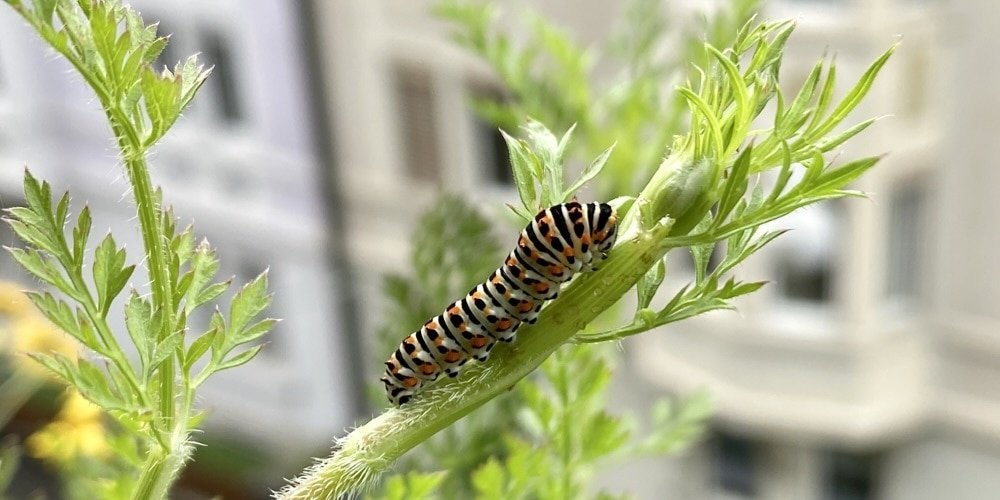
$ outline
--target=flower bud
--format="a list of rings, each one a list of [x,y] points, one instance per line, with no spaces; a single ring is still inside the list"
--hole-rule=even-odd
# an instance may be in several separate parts
[[[655,221],[667,216],[675,221],[669,234],[676,235],[685,234],[695,227],[715,201],[713,177],[714,169],[711,159],[694,160],[684,152],[666,157],[640,196],[650,201],[651,211]]]

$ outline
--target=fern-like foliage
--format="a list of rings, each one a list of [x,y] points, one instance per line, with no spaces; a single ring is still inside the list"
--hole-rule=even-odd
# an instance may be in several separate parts
[[[875,119],[864,119],[853,125],[844,125],[894,51],[892,46],[875,60],[840,101],[833,100],[834,62],[821,58],[803,87],[790,94],[779,87],[777,78],[784,50],[795,27],[791,21],[745,22],[726,45],[703,44],[704,62],[675,91],[685,108],[687,131],[658,144],[664,157],[652,171],[641,189],[625,191],[629,194],[611,201],[620,214],[618,241],[599,271],[577,275],[541,313],[536,324],[521,327],[516,346],[495,348],[488,362],[467,367],[459,379],[440,382],[401,408],[390,409],[339,441],[337,452],[311,468],[278,495],[282,498],[309,498],[345,495],[364,489],[399,456],[516,385],[566,343],[588,343],[625,338],[709,310],[731,307],[731,300],[760,288],[759,282],[746,282],[724,275],[779,235],[757,232],[761,226],[805,206],[825,200],[863,194],[849,190],[849,185],[878,162],[878,157],[847,159],[833,165],[828,158],[835,148],[870,126]],[[533,213],[535,203],[562,199],[571,185],[563,184],[570,132],[557,136],[539,122],[528,122],[522,129],[523,138],[508,137],[514,176],[523,206],[514,209],[522,215]],[[694,248],[699,265],[694,282],[663,303],[655,300],[663,281],[663,259],[671,250]],[[587,326],[634,288],[639,306],[628,324],[605,331],[590,331]],[[705,249],[726,240],[728,253],[722,264],[709,270]],[[599,179],[610,172],[618,147],[605,162],[599,153],[586,175]],[[506,472],[482,473],[491,486],[510,485]],[[774,118],[763,125],[759,121],[765,108],[774,110]],[[796,168],[803,171],[801,178],[792,176]],[[763,174],[777,180],[765,184]]]
[[[113,132],[134,200],[143,243],[141,261],[145,264],[150,293],[128,290],[137,267],[110,233],[91,248],[92,218],[86,205],[74,216],[69,195],[55,196],[49,184],[26,171],[23,181],[26,206],[9,209],[6,220],[28,247],[8,249],[15,260],[50,289],[28,295],[44,316],[82,344],[93,355],[74,360],[56,353],[32,353],[33,358],[78,390],[86,398],[103,409],[127,431],[137,453],[120,453],[131,460],[131,471],[100,479],[109,497],[164,498],[191,454],[190,436],[200,418],[194,406],[196,390],[214,373],[247,363],[260,351],[261,345],[246,347],[271,330],[275,319],[255,320],[270,303],[265,272],[241,288],[235,295],[225,313],[216,308],[207,331],[189,331],[187,321],[195,309],[213,304],[230,285],[229,281],[215,282],[219,264],[208,242],[196,243],[192,229],[178,230],[174,216],[151,181],[146,157],[149,151],[177,121],[209,74],[193,55],[170,70],[156,71],[152,66],[168,42],[135,11],[114,0],[5,0],[56,52],[70,62],[95,95]],[[109,315],[114,302],[124,303],[126,332],[115,333]],[[133,344],[126,349],[118,340],[126,337]]]
[[[687,26],[668,17],[660,0],[630,0],[608,39],[584,47],[572,34],[548,18],[531,11],[519,16],[521,30],[515,34],[504,28],[508,24],[496,22],[504,8],[502,3],[473,0],[439,0],[435,5],[435,13],[452,24],[454,41],[481,58],[494,70],[510,97],[503,100],[476,100],[476,110],[495,125],[510,132],[526,125],[528,116],[555,130],[574,129],[574,144],[566,159],[585,164],[616,142],[616,152],[610,160],[607,175],[592,187],[599,200],[632,194],[651,176],[673,136],[684,134],[688,112],[682,97],[673,92],[672,85],[697,77],[697,68],[706,68],[710,58],[703,48],[705,42],[716,47],[730,46],[738,32],[757,11],[759,0],[730,0],[723,3],[696,26]]]

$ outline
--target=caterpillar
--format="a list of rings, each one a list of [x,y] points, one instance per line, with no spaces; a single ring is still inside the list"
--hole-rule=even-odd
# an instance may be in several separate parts
[[[499,268],[483,283],[476,286],[463,298],[450,305],[441,314],[430,319],[418,330],[406,337],[385,363],[386,369],[382,378],[388,399],[395,407],[407,403],[417,393],[444,373],[450,377],[458,377],[461,367],[471,359],[486,361],[497,341],[513,343],[520,324],[534,324],[544,303],[557,297],[561,284],[571,279],[576,273],[594,270],[596,265],[605,260],[616,239],[617,217],[615,210],[606,203],[581,203],[574,201],[542,209],[521,232],[516,245]]]

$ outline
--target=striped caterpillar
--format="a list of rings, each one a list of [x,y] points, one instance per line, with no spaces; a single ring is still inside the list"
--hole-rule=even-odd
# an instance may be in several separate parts
[[[521,232],[516,245],[504,262],[485,282],[474,287],[466,296],[447,307],[443,313],[427,321],[420,329],[406,337],[386,362],[386,371],[382,378],[389,401],[396,406],[407,403],[417,393],[444,373],[455,378],[468,360],[486,361],[497,341],[512,342],[521,323],[533,324],[545,302],[556,298],[561,284],[571,279],[576,273],[590,271],[605,259],[616,238],[617,218],[615,210],[606,203],[581,203],[573,201],[541,210]]]

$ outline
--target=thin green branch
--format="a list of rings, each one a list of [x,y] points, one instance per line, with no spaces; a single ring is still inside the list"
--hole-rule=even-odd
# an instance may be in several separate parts
[[[599,271],[581,276],[564,289],[557,301],[543,310],[536,325],[527,325],[520,330],[517,346],[498,346],[487,364],[469,366],[460,381],[447,381],[429,389],[412,402],[402,407],[388,410],[338,442],[339,451],[313,466],[286,488],[277,494],[277,498],[292,499],[337,498],[366,488],[400,456],[435,433],[507,390],[540,365],[548,356],[631,289],[642,274],[636,264],[652,265],[664,252],[657,243],[669,232],[670,224],[661,224],[649,230],[623,234],[621,242]]]
[[[174,324],[171,285],[167,264],[164,259],[165,254],[163,242],[159,207],[155,206],[155,197],[146,163],[142,155],[135,155],[125,160],[126,169],[132,187],[142,235],[152,290],[154,308],[166,312],[157,340],[162,341],[172,333]],[[159,414],[163,421],[164,428],[172,428],[175,405],[174,392],[174,363],[164,363],[157,375],[159,390]],[[141,151],[142,144],[123,144],[123,152],[128,150]]]
[[[13,229],[34,248],[11,252],[24,267],[80,304],[76,309],[47,293],[31,296],[44,315],[91,349],[110,360],[110,368],[103,373],[86,359],[75,364],[63,357],[34,355],[35,359],[78,388],[81,393],[107,410],[144,442],[146,459],[133,492],[134,498],[164,498],[190,454],[189,436],[195,388],[210,373],[247,363],[259,350],[259,346],[231,355],[234,349],[264,335],[275,320],[250,321],[270,303],[265,293],[266,279],[255,280],[234,297],[229,317],[239,313],[241,320],[229,329],[221,317],[213,329],[188,346],[184,345],[183,324],[189,311],[219,297],[226,284],[207,285],[217,270],[209,258],[190,264],[198,274],[197,286],[189,280],[176,285],[185,293],[175,296],[175,281],[190,254],[183,256],[185,236],[177,236],[171,216],[159,206],[159,193],[152,184],[146,160],[147,151],[173,125],[209,74],[192,56],[171,71],[155,72],[149,66],[161,53],[168,40],[157,36],[155,27],[146,25],[138,14],[115,0],[40,0],[27,5],[19,0],[5,0],[52,48],[65,57],[94,92],[115,137],[135,202],[152,294],[149,300],[133,295],[126,320],[129,336],[139,353],[139,370],[132,366],[107,321],[108,310],[131,278],[135,265],[126,265],[126,256],[109,235],[94,252],[93,265],[94,296],[84,277],[84,250],[91,227],[90,213],[85,207],[74,230],[71,251],[64,232],[68,211],[68,195],[60,200],[53,217],[49,185],[25,174],[30,209],[12,209],[10,219]],[[195,381],[188,369],[211,350],[211,359]],[[178,379],[177,366],[184,366]]]
[[[354,493],[371,484],[400,455],[519,381],[564,342],[614,339],[712,310],[732,308],[731,299],[758,290],[765,282],[741,282],[722,276],[780,234],[775,232],[755,238],[757,227],[808,204],[853,194],[844,188],[879,160],[868,157],[831,169],[815,144],[794,140],[762,140],[766,147],[748,147],[750,124],[773,97],[782,95],[773,82],[792,23],[780,22],[755,27],[748,23],[736,38],[738,49],[710,50],[717,67],[712,71],[694,67],[701,84],[678,90],[691,109],[691,132],[675,139],[669,153],[620,219],[618,243],[601,270],[576,277],[542,313],[537,324],[522,328],[516,346],[498,348],[487,363],[467,368],[460,379],[438,383],[401,408],[389,410],[338,442],[337,451],[305,472],[278,494],[278,498],[331,498]],[[682,289],[660,312],[642,307],[631,324],[599,337],[578,333],[606,308],[611,306],[641,279],[640,301],[646,307],[663,280],[649,269],[660,266],[667,250],[684,246],[702,249],[728,237],[729,257],[716,269],[707,273],[708,257],[697,259],[696,282]],[[508,140],[520,186],[542,186],[542,199],[549,199],[548,192],[556,191],[547,172],[559,166],[544,144],[556,142],[533,126],[528,129],[528,141]],[[822,126],[839,123],[867,91],[873,78],[893,49],[888,50]],[[800,138],[807,113],[796,105],[795,117],[783,115],[775,119],[775,127],[788,126],[780,135]],[[778,188],[767,198],[753,176],[780,167]],[[801,161],[809,171],[797,185],[787,188],[793,162]],[[743,72],[737,64],[748,59],[756,70]],[[776,164],[769,163],[773,149],[780,149]],[[756,133],[774,137],[775,128]],[[824,135],[815,142],[838,140]],[[723,210],[713,210],[724,199]],[[779,115],[790,111],[780,105]],[[803,91],[810,95],[816,87]]]

